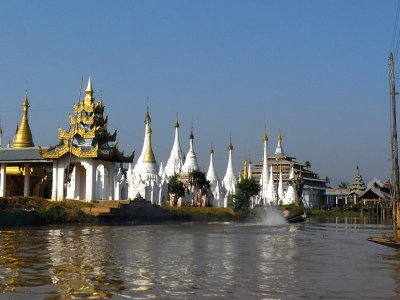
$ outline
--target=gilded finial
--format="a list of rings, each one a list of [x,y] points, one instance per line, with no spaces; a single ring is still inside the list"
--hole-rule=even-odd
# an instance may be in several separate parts
[[[266,131],[266,127],[265,125],[263,137],[263,141],[266,142],[268,141],[268,137]]]
[[[151,119],[149,111],[149,97],[147,97],[146,113],[144,121],[145,121],[145,124],[149,124],[151,123]]]
[[[231,150],[229,151],[233,150],[232,139],[231,134],[230,137],[230,141],[228,146],[228,150]]]
[[[180,126],[178,119],[178,113],[176,113],[176,117],[175,128],[179,128]]]
[[[192,126],[190,135],[189,139],[190,137],[190,140],[193,140],[194,138],[193,130],[193,126]]]

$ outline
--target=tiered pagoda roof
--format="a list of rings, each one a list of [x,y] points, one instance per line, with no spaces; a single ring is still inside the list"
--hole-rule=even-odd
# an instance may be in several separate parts
[[[360,195],[362,193],[366,190],[366,187],[361,175],[360,174],[359,168],[357,164],[356,171],[356,175],[354,176],[352,185],[350,187],[350,192],[352,193],[354,192]]]
[[[132,162],[134,154],[125,157],[123,152],[118,151],[118,143],[116,142],[117,130],[111,135],[108,130],[108,117],[104,117],[104,106],[102,100],[95,102],[94,93],[92,88],[91,79],[89,78],[84,100],[73,106],[74,116],[69,115],[69,131],[64,131],[60,127],[58,131],[60,142],[58,145],[49,147],[47,150],[41,148],[40,152],[43,158],[53,159],[57,159],[69,153],[80,158],[93,158],[101,160],[120,162]]]

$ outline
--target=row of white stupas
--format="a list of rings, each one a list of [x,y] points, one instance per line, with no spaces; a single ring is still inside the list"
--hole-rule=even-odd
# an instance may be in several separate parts
[[[176,174],[183,176],[188,176],[193,170],[199,170],[199,168],[194,147],[194,139],[193,130],[191,130],[189,142],[189,149],[185,157],[183,156],[179,138],[179,123],[177,118],[175,125],[175,137],[170,156],[164,168],[163,162],[158,167],[152,147],[151,140],[152,131],[151,126],[151,118],[148,110],[145,119],[145,133],[143,145],[141,153],[134,167],[130,164],[125,175],[121,166],[116,177],[115,184],[115,199],[133,199],[139,196],[139,195],[154,204],[163,205],[167,204],[168,198],[168,181],[170,177]],[[269,173],[268,166],[268,138],[265,131],[263,138],[264,146],[264,153],[262,174],[260,180],[260,194],[252,199],[252,205],[283,204],[293,203],[295,196],[293,187],[289,185],[286,192],[283,190],[282,173],[281,171],[277,191],[274,183],[271,164]],[[215,207],[227,207],[229,195],[234,194],[237,181],[233,168],[232,157],[233,146],[231,140],[228,146],[228,162],[226,172],[222,180],[218,179],[214,168],[213,155],[214,152],[212,146],[210,152],[210,162],[206,177],[210,184],[212,195],[208,195],[208,203]],[[190,205],[194,205],[194,199],[198,199],[197,191],[192,188],[192,190],[187,191],[186,195],[179,200],[180,204]],[[282,138],[278,138],[278,144],[275,153],[283,153],[281,142]],[[290,174],[290,179],[294,178],[293,167]],[[251,177],[251,170],[249,165],[248,177]]]

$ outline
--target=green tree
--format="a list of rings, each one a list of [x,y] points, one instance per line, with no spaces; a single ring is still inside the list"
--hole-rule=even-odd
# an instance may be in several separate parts
[[[260,189],[260,185],[256,182],[254,178],[249,178],[251,179],[243,179],[238,182],[236,186],[236,191],[234,195],[232,195],[231,200],[234,209],[242,212],[247,213],[249,212],[250,204],[250,198],[255,195],[257,195]]]
[[[184,186],[182,182],[178,180],[178,175],[176,174],[172,176],[171,176],[168,183],[168,193],[170,194],[174,194],[177,198],[181,197],[185,195],[185,190]]]
[[[311,162],[309,161],[305,161],[304,166],[307,168],[311,168]]]
[[[338,186],[338,188],[343,189],[347,189],[349,187],[349,183],[345,182],[341,182]]]
[[[207,192],[210,188],[210,183],[206,178],[206,174],[198,170],[193,170],[195,171],[190,172],[189,177],[189,183],[194,186],[195,189],[201,192],[202,195],[206,194]]]
[[[330,178],[331,177],[327,176],[326,175],[325,180],[327,183],[330,183]]]

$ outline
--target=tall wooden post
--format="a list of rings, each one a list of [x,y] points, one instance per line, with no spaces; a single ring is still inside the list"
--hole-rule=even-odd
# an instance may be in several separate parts
[[[393,220],[395,237],[398,238],[399,236],[398,230],[400,226],[399,219],[398,209],[399,193],[399,175],[398,152],[397,132],[396,115],[396,94],[395,85],[394,66],[393,53],[390,53],[389,60],[389,74],[390,88],[391,110],[391,139],[392,161],[392,172],[393,192],[392,196],[393,210]]]

